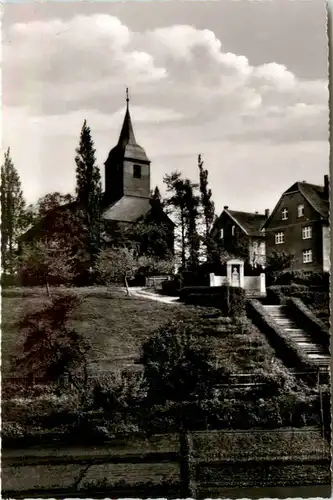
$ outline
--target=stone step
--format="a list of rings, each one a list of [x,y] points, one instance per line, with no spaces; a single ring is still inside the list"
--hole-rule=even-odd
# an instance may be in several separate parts
[[[319,367],[327,368],[331,360],[330,356],[324,353],[322,347],[314,343],[311,336],[303,329],[298,327],[294,320],[288,317],[288,313],[285,306],[277,305],[264,305],[263,307],[279,327],[283,329],[286,334],[292,339],[311,361]]]

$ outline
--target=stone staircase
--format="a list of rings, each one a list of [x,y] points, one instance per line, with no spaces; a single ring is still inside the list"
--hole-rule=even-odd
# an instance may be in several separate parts
[[[312,362],[320,368],[326,371],[329,369],[331,359],[329,354],[326,353],[320,344],[315,343],[310,333],[297,325],[289,316],[286,306],[278,305],[263,305],[264,309],[268,313],[278,326],[284,330],[285,334],[289,336]]]

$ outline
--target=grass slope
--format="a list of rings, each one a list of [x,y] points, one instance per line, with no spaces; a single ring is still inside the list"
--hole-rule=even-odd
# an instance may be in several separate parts
[[[179,304],[175,305],[161,303],[143,298],[129,298],[120,290],[107,291],[102,288],[73,290],[82,297],[82,304],[73,319],[76,329],[90,340],[92,345],[91,362],[92,372],[112,370],[128,365],[132,365],[139,356],[141,345],[158,327],[171,320],[178,320],[196,317],[198,309]],[[17,322],[26,312],[40,309],[47,303],[48,299],[43,289],[35,289],[26,294],[26,290],[7,293],[3,293],[2,302],[2,373],[5,375],[9,373],[10,365],[10,358],[18,352],[18,343],[20,339],[20,334],[17,327]]]

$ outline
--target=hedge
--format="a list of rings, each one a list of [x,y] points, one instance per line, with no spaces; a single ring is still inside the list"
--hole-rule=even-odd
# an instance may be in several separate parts
[[[292,271],[280,271],[272,273],[273,280],[275,285],[284,285],[299,284],[311,286],[316,285],[321,286],[328,290],[329,284],[329,280],[330,276],[328,272],[314,272]]]
[[[313,334],[314,340],[320,343],[327,351],[329,354],[330,338],[330,334],[324,323],[311,312],[305,305],[302,300],[296,297],[289,297],[286,303],[291,314],[298,323],[303,326]]]
[[[298,368],[302,370],[312,369],[311,370],[316,369],[316,365],[310,360],[290,337],[286,335],[283,329],[279,327],[260,303],[258,300],[249,300],[247,303],[247,311],[249,316],[258,328],[267,335],[268,339],[278,355],[289,368]]]
[[[267,288],[266,292],[268,301],[279,304],[285,304],[288,297],[297,297],[302,300],[309,303],[325,303],[328,299],[328,292],[325,291],[323,287],[319,286],[312,286],[310,287],[305,285],[292,283],[294,284],[288,285],[274,285]]]
[[[241,288],[237,287],[221,286],[217,287],[203,286],[198,286],[194,287],[185,287],[180,290],[180,298],[184,303],[209,307],[214,307],[220,309],[223,315],[228,316],[242,316],[245,311],[245,290]]]
[[[172,296],[179,296],[180,293],[181,283],[179,278],[174,278],[176,279],[163,281],[161,284],[161,293],[165,295]]]

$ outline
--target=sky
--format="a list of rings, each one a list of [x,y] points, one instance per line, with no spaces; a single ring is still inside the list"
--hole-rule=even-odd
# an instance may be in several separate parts
[[[196,182],[198,178],[197,155],[202,155],[218,213],[227,205],[234,210],[263,212],[267,208],[273,209],[281,194],[297,180],[323,184],[323,177],[329,170],[326,9],[324,0],[255,0],[80,2],[47,2],[38,3],[5,3],[2,24],[2,153],[9,147],[15,165],[20,175],[25,197],[29,203],[49,192],[75,192],[75,149],[78,145],[81,126],[86,118],[95,143],[97,160],[104,180],[104,163],[110,150],[117,142],[125,111],[125,87],[129,87],[131,116],[137,141],[145,150],[151,162],[151,188],[158,184],[163,192],[163,176],[176,170]]]

